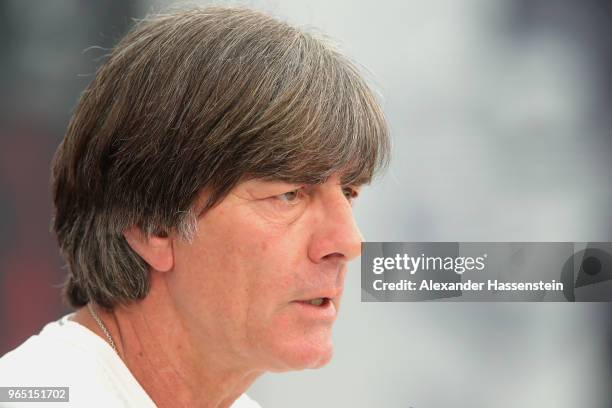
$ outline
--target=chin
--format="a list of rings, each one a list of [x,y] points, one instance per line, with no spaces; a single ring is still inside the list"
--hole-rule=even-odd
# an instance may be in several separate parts
[[[311,339],[305,338],[294,339],[274,346],[275,363],[271,371],[278,372],[321,368],[330,362],[333,356],[333,344],[331,337]]]

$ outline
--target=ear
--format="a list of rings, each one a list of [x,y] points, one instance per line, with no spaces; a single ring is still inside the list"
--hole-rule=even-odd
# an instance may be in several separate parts
[[[152,235],[148,237],[144,233],[138,226],[132,226],[124,231],[123,234],[127,242],[134,251],[144,260],[149,264],[152,269],[162,272],[166,272],[172,269],[174,261],[173,256],[172,238],[168,235]]]

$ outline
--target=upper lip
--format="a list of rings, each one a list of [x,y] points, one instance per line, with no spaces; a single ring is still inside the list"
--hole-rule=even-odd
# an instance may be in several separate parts
[[[314,299],[323,298],[327,298],[331,300],[335,300],[340,297],[343,291],[343,288],[333,288],[327,289],[314,290],[310,292],[304,294],[304,296],[295,301],[302,302],[306,302]]]

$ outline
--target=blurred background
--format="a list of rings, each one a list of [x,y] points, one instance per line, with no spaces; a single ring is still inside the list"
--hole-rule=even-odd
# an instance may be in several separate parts
[[[394,155],[390,170],[364,193],[356,205],[356,216],[367,241],[611,241],[612,233],[612,2],[605,0],[383,0],[358,2],[346,0],[264,0],[239,3],[270,12],[297,25],[316,28],[333,37],[350,57],[357,61],[380,94],[393,132]],[[359,261],[352,263],[342,310],[335,332],[336,355],[331,364],[321,370],[265,375],[248,392],[266,408],[283,407],[612,407],[612,306],[604,303],[360,303]],[[49,228],[51,214],[49,166],[79,96],[90,81],[106,50],[116,43],[136,19],[166,6],[165,1],[1,0],[0,13],[0,355],[17,346],[46,323],[70,311],[60,300],[58,287],[66,271]]]

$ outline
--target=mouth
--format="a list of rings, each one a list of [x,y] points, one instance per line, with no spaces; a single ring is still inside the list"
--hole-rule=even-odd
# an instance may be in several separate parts
[[[323,307],[327,306],[328,303],[331,302],[331,299],[326,297],[320,297],[322,298],[317,298],[309,300],[299,301],[297,302],[318,307]]]
[[[297,306],[303,317],[314,320],[333,321],[337,314],[337,309],[334,301],[332,298],[324,297],[315,298],[306,300],[299,300],[291,302]]]

